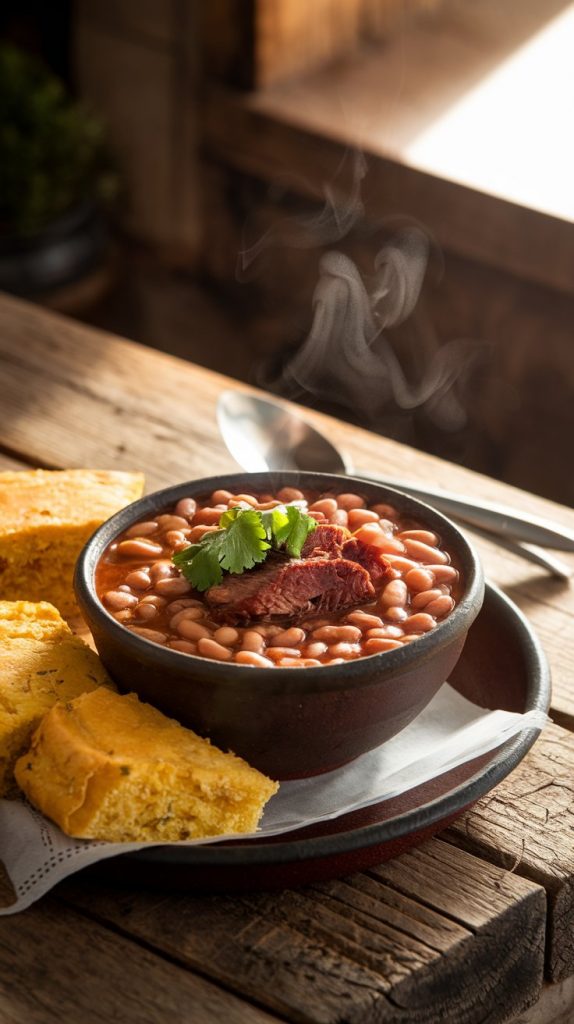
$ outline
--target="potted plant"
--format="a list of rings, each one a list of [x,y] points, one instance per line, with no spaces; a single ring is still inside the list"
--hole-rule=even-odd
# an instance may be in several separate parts
[[[0,46],[0,289],[30,297],[39,297],[80,279],[94,270],[103,260],[108,245],[108,227],[103,211],[117,191],[117,176],[113,170],[105,147],[102,124],[80,104],[69,98],[61,81],[36,58],[9,45]]]

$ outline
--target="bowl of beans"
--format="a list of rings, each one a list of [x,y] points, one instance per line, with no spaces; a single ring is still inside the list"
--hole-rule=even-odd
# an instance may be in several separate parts
[[[119,512],[96,531],[77,560],[75,582],[77,599],[101,658],[120,690],[131,692],[277,779],[303,777],[334,769],[393,737],[420,713],[452,671],[483,600],[484,580],[479,560],[464,534],[437,510],[385,485],[324,474],[286,472],[230,475],[185,483],[148,495]]]

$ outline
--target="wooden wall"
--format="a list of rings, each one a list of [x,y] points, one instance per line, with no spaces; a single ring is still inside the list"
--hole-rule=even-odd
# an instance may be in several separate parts
[[[202,206],[199,188],[199,98],[197,5],[191,0],[78,0],[75,11],[74,52],[77,84],[81,95],[106,119],[112,147],[124,180],[125,200],[124,225],[135,238],[155,244],[168,261],[188,266],[194,265],[198,255]]]

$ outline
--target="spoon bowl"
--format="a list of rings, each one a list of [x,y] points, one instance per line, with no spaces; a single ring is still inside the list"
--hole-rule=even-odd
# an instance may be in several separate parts
[[[350,469],[339,452],[329,440],[301,417],[282,404],[237,391],[224,391],[220,396],[217,407],[217,417],[219,429],[229,451],[240,465],[248,472],[283,471],[317,471],[338,474],[348,474]]]

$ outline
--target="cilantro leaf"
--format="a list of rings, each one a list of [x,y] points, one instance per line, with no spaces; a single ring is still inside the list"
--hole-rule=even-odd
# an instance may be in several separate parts
[[[316,529],[318,523],[313,518],[301,513],[295,506],[287,506],[287,515],[289,523],[289,531],[283,540],[287,553],[292,557],[300,557],[303,546],[308,535]]]
[[[226,528],[226,537],[222,555],[220,559],[222,568],[232,573],[239,574],[264,560],[270,545],[267,539],[266,532],[261,522],[261,514],[255,510],[241,510]],[[229,513],[224,513],[220,519],[225,519]]]
[[[257,510],[235,507],[224,512],[220,518],[220,529],[205,534],[200,541],[173,555],[172,561],[197,591],[204,591],[221,582],[224,570],[233,574],[240,574],[265,560],[270,549],[284,549],[290,557],[299,557],[306,538],[317,526],[316,521],[303,513],[295,506],[284,506],[262,512]]]

